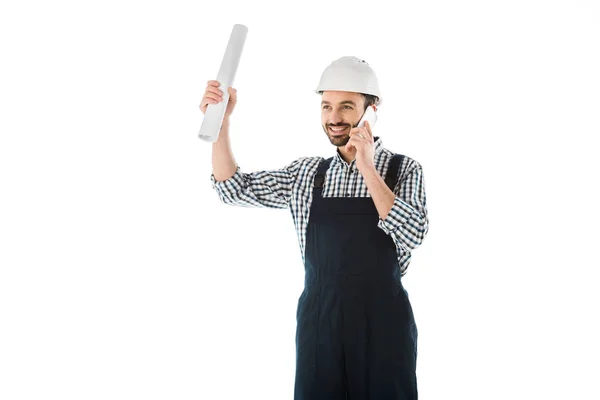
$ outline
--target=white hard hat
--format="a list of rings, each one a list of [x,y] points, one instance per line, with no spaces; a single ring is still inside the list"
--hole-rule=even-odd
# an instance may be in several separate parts
[[[365,61],[353,56],[344,56],[332,62],[323,72],[318,86],[315,92],[320,93],[327,90],[336,91],[345,91],[361,93],[377,96],[381,102],[380,90],[377,78],[372,68]]]

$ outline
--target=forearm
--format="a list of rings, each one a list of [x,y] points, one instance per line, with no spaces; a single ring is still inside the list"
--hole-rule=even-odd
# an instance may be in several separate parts
[[[380,210],[380,220],[377,225],[385,232],[393,238],[396,245],[406,250],[416,249],[423,241],[429,229],[429,223],[427,213],[425,189],[422,168],[417,166],[403,178],[401,182],[397,182],[393,192],[385,186],[385,192],[381,187],[385,185],[384,179],[372,177],[373,173],[367,173],[372,186],[372,196],[376,205],[386,201],[391,201],[391,203],[385,203],[383,211],[388,211],[384,216]],[[381,196],[381,193],[393,193],[393,197]],[[383,206],[378,206],[378,210]],[[386,200],[378,200],[380,198]]]
[[[225,117],[222,124],[218,139],[212,145],[212,165],[214,177],[218,181],[223,181],[228,179],[233,176],[236,171],[237,166],[231,147],[229,134],[230,122],[229,117]]]
[[[385,220],[393,205],[396,197],[394,193],[389,188],[382,177],[381,177],[373,165],[372,167],[366,168],[364,172],[361,172],[366,185],[375,205],[379,215],[382,220]]]

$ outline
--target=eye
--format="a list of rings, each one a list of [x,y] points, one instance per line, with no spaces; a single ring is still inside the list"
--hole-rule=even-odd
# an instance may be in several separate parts
[[[344,108],[351,109],[353,108],[350,106],[344,106]]]

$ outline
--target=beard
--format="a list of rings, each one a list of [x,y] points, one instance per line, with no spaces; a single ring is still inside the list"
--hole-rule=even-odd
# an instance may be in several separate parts
[[[342,124],[334,125],[328,124],[330,125],[323,126],[324,131],[329,139],[332,145],[339,147],[345,146],[348,142],[350,138],[349,134],[350,130],[356,126],[353,124]],[[345,133],[341,135],[333,135],[329,129],[329,127],[346,127]]]

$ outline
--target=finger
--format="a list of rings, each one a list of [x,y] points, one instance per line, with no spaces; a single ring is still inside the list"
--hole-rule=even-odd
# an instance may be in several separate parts
[[[372,136],[368,130],[367,129],[363,129],[362,133],[361,131],[361,136],[367,141],[371,141],[372,137]]]
[[[237,90],[235,88],[229,87],[228,90],[229,94],[233,101],[235,101],[237,98]]]
[[[223,97],[218,95],[219,94],[211,93],[206,93],[204,97],[203,96],[203,101],[206,99],[212,99],[218,101],[222,101],[223,99]]]
[[[205,108],[210,104],[217,104],[220,102],[213,99],[206,99],[204,100],[203,100],[200,106],[201,109]]]
[[[345,147],[346,151],[350,151],[353,147],[354,148],[357,150],[360,145],[361,138],[356,135],[352,137],[351,136],[347,143]]]
[[[371,129],[371,125],[369,121],[365,121],[365,131],[366,131],[369,138],[369,140],[373,138],[373,135]]]
[[[212,86],[208,86],[206,90],[206,93],[213,93],[217,94],[221,96],[223,96],[223,91],[220,89],[216,87]]]
[[[210,86],[220,87],[218,86],[220,86],[220,82],[217,80],[209,80],[208,82],[207,80],[207,84]]]
[[[207,90],[204,95],[205,98],[212,98],[216,100],[221,100],[223,99],[223,95],[218,93],[212,92],[208,92]]]
[[[349,136],[350,136],[350,140],[360,141],[361,139],[365,139],[365,135],[361,128],[355,131],[350,133]]]
[[[361,128],[361,129],[356,135],[356,137],[363,140],[367,142],[369,142],[371,141],[371,137],[368,132],[365,128]]]

